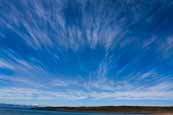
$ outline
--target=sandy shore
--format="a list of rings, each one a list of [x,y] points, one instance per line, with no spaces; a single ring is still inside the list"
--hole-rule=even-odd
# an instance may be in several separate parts
[[[159,115],[173,115],[173,113],[159,113],[161,114],[156,114]]]

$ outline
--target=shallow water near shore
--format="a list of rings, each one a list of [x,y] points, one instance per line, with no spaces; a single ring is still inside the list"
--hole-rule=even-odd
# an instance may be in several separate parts
[[[148,114],[117,114],[113,113],[115,114],[102,113],[86,112],[72,112],[56,111],[42,111],[38,110],[24,109],[8,109],[0,108],[0,115],[150,115]]]

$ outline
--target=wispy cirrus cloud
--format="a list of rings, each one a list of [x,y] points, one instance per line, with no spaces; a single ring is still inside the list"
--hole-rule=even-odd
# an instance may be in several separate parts
[[[74,100],[101,99],[135,99],[148,100],[159,99],[168,99],[172,100],[172,74],[173,65],[172,56],[173,47],[172,49],[172,16],[167,12],[172,10],[172,2],[168,0],[166,1],[143,1],[137,2],[134,0],[129,1],[125,0],[120,1],[90,0],[75,0],[72,2],[69,0],[51,1],[32,0],[28,1],[15,1],[1,1],[0,8],[0,78],[0,91],[0,99],[25,100],[25,99],[34,100],[61,99],[61,98]]]

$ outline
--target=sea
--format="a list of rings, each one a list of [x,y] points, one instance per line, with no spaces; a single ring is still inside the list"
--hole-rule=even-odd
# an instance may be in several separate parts
[[[17,108],[13,109],[6,108],[8,109],[4,108],[0,108],[0,115],[150,115],[148,114],[114,114],[102,113],[86,112],[72,112],[56,111],[49,111],[37,110],[25,109],[23,108],[24,109],[19,108],[21,109],[15,109]]]

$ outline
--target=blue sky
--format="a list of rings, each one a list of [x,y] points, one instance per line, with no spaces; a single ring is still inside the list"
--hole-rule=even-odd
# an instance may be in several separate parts
[[[163,105],[173,105],[173,14],[173,0],[143,0],[139,1],[133,0],[0,0],[0,103],[30,104],[47,105],[71,105],[75,106],[84,105]]]

